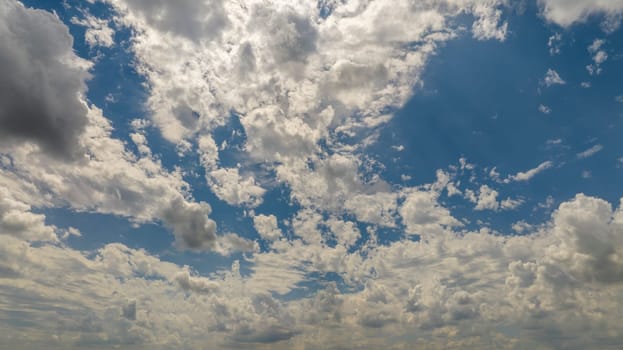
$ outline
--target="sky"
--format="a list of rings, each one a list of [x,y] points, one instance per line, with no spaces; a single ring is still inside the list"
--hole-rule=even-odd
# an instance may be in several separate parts
[[[623,0],[235,0],[0,0],[0,349],[620,349],[623,345],[623,136]]]

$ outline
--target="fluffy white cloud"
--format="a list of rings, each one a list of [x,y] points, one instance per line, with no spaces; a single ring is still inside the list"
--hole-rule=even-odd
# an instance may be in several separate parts
[[[111,137],[111,125],[96,107],[84,104],[86,122],[75,136],[82,148],[74,163],[49,157],[40,150],[43,141],[31,138],[3,145],[0,163],[0,316],[5,326],[0,332],[0,347],[14,349],[121,348],[186,349],[208,348],[325,349],[427,348],[602,348],[623,341],[620,323],[623,274],[623,203],[616,209],[602,199],[581,195],[562,203],[547,222],[532,225],[520,220],[513,228],[522,235],[501,235],[484,225],[471,232],[443,203],[444,195],[462,194],[476,204],[476,209],[507,210],[523,204],[519,199],[498,200],[498,191],[484,184],[476,191],[458,189],[462,175],[475,185],[475,167],[463,158],[447,172],[437,171],[437,182],[412,188],[396,188],[371,173],[379,164],[361,154],[361,148],[376,139],[378,127],[389,120],[387,109],[400,107],[419,82],[421,71],[438,44],[460,34],[449,19],[462,14],[474,14],[473,37],[504,39],[507,31],[499,1],[347,2],[257,2],[185,1],[108,0],[118,12],[118,21],[136,29],[132,44],[142,73],[148,78],[152,119],[166,139],[178,143],[185,152],[196,151],[214,193],[230,205],[259,206],[265,190],[256,183],[257,176],[241,171],[259,165],[289,187],[294,216],[253,215],[253,225],[268,247],[230,233],[218,235],[209,204],[193,199],[181,169],[167,170],[152,152],[140,120],[129,136],[139,153],[133,154],[122,141]],[[203,274],[117,242],[89,252],[69,248],[58,235],[76,234],[76,230],[51,227],[36,209],[60,206],[71,210],[119,215],[135,223],[160,222],[174,233],[178,248],[222,253],[245,252],[229,269]],[[244,140],[241,168],[222,168],[212,131],[233,116],[239,118]],[[525,181],[553,165],[547,161],[536,168],[507,177],[511,181]],[[400,234],[392,241],[383,236],[387,227]],[[328,12],[320,17],[317,6]],[[489,176],[500,179],[494,168]]]
[[[396,222],[398,203],[397,204],[398,196],[396,193],[388,192],[379,192],[372,194],[357,194],[346,200],[344,204],[345,209],[356,216],[357,220],[364,222],[390,227],[394,227]]]
[[[90,108],[89,113],[89,123],[81,137],[81,141],[88,153],[84,158],[72,163],[49,158],[30,145],[26,144],[15,146],[9,152],[12,162],[10,168],[2,170],[4,176],[16,179],[11,188],[16,192],[17,199],[31,205],[44,207],[67,206],[73,210],[90,211],[127,217],[137,223],[160,221],[172,230],[180,246],[193,249],[206,249],[212,247],[216,239],[216,224],[208,216],[212,210],[207,203],[197,203],[188,198],[187,192],[188,184],[183,180],[179,171],[169,172],[149,153],[140,158],[127,151],[121,141],[110,137],[111,128],[109,123],[96,108]]]
[[[240,174],[238,168],[219,168],[207,174],[208,181],[214,193],[221,199],[231,205],[239,206],[244,205],[250,207],[255,207],[262,203],[262,197],[265,191],[262,187],[258,186],[252,176],[244,177]]]
[[[576,23],[584,22],[592,16],[597,15],[601,15],[606,17],[604,30],[612,31],[617,28],[620,22],[620,17],[623,12],[623,1],[619,0],[594,0],[590,1],[584,0],[539,0],[538,2],[544,17],[549,21],[564,27],[568,27]]]
[[[230,269],[203,277],[185,267],[165,262],[141,250],[134,250],[119,244],[110,244],[93,253],[84,253],[53,244],[33,245],[14,236],[3,235],[1,277],[3,296],[0,311],[11,335],[0,339],[0,345],[15,348],[68,348],[131,346],[158,348],[196,348],[210,338],[214,349],[248,347],[286,349],[304,345],[311,348],[340,348],[350,344],[362,349],[409,345],[409,336],[416,335],[422,344],[430,347],[485,346],[492,343],[577,349],[594,348],[621,340],[617,320],[623,307],[615,296],[622,292],[623,270],[623,211],[600,199],[580,194],[561,204],[550,221],[535,231],[533,226],[522,224],[524,236],[503,237],[485,233],[440,231],[435,228],[420,241],[403,240],[384,245],[371,244],[363,251],[349,253],[342,248],[303,242],[299,240],[275,242],[271,252],[256,252],[248,261],[251,271],[242,276],[238,261]],[[308,297],[282,299],[266,292],[288,293],[316,273],[336,272],[350,288],[336,288],[335,282],[318,286]],[[321,218],[307,214],[299,216],[299,234],[326,221]],[[335,233],[352,231],[347,222],[330,218],[327,223]],[[16,310],[28,313],[34,328],[18,324]],[[577,330],[589,326],[591,337]],[[26,303],[34,307],[27,310],[18,307]],[[421,198],[423,193],[412,192],[410,196]],[[355,336],[347,339],[343,337],[344,331]],[[552,329],[561,336],[551,338]]]
[[[122,141],[111,137],[112,125],[96,106],[88,106],[84,99],[84,81],[88,76],[89,63],[75,56],[67,27],[56,17],[48,12],[24,8],[20,3],[10,1],[0,4],[0,15],[7,18],[0,27],[12,39],[3,42],[0,52],[6,63],[2,68],[7,69],[4,89],[10,89],[12,94],[1,94],[6,98],[12,95],[10,102],[0,104],[5,108],[0,119],[6,126],[1,129],[5,135],[0,149],[3,159],[0,175],[3,187],[12,193],[2,220],[9,227],[34,225],[42,220],[40,216],[30,213],[30,208],[67,207],[72,210],[87,211],[124,216],[136,223],[159,221],[172,230],[179,247],[194,249],[208,249],[219,246],[219,251],[246,249],[250,245],[242,241],[235,243],[231,236],[218,243],[215,222],[208,217],[212,208],[206,203],[197,203],[189,196],[189,186],[182,178],[180,170],[169,171],[163,168],[158,159],[152,155],[143,134],[136,132],[131,136],[142,155],[138,157],[126,149]],[[23,42],[42,43],[36,47]],[[35,228],[27,234],[37,236]]]
[[[502,10],[493,8],[488,3],[479,3],[474,8],[474,12],[478,19],[472,24],[472,32],[474,37],[480,40],[487,39],[492,39],[494,38],[498,40],[504,41],[507,34],[508,22],[501,22]]]
[[[487,185],[482,185],[477,192],[469,189],[465,191],[464,197],[476,205],[473,209],[477,211],[488,210],[496,211],[501,210],[511,210],[517,208],[525,202],[521,199],[517,199],[507,198],[503,200],[498,200],[499,192]]]
[[[273,215],[260,215],[253,216],[253,223],[255,228],[262,238],[269,240],[275,240],[279,239],[282,235],[282,233],[278,226],[277,222],[277,218]]]
[[[45,215],[33,213],[30,205],[14,199],[9,188],[0,185],[0,234],[17,236],[27,240],[38,241],[57,241],[56,228],[45,224]]]
[[[437,45],[459,35],[461,30],[447,20],[465,13],[475,16],[472,34],[479,39],[495,38],[501,40],[505,39],[507,24],[503,22],[501,9],[507,4],[503,1],[452,1],[413,3],[401,1],[390,4],[380,1],[366,3],[350,2],[332,2],[320,7],[331,11],[325,16],[319,16],[317,4],[301,1],[291,3],[248,0],[241,3],[214,1],[183,2],[173,7],[161,2],[147,2],[135,0],[108,0],[118,13],[117,21],[136,29],[132,44],[140,72],[146,76],[150,89],[148,104],[153,120],[166,139],[175,143],[185,143],[187,139],[206,138],[218,126],[228,121],[233,113],[239,118],[246,138],[244,146],[249,162],[260,163],[274,167],[279,180],[287,183],[293,190],[293,197],[305,206],[310,198],[323,197],[324,202],[339,207],[341,202],[359,193],[376,193],[379,189],[365,189],[353,179],[337,179],[329,174],[320,178],[313,174],[317,168],[328,170],[337,160],[321,144],[352,159],[352,153],[369,142],[344,141],[349,138],[373,140],[375,129],[390,119],[386,110],[399,107],[410,97],[428,58],[435,52]],[[213,187],[218,196],[231,203],[247,202],[245,198],[233,198],[230,191],[219,185]],[[219,174],[217,152],[212,152],[207,165]],[[312,195],[307,188],[313,181],[321,193]]]
[[[499,203],[497,197],[499,193],[495,190],[486,185],[482,185],[479,190],[478,196],[476,200],[476,205],[474,209],[477,210],[483,210],[487,209],[492,210],[499,210]]]
[[[137,22],[146,25],[152,26],[163,32],[197,41],[215,39],[223,29],[229,22],[223,8],[223,1],[219,0],[199,1],[185,0],[179,1],[174,4],[166,1],[126,0],[105,0],[113,5],[127,17],[127,21]]]
[[[404,202],[399,210],[403,222],[406,227],[406,233],[423,235],[434,234],[444,232],[446,228],[463,225],[450,214],[449,210],[438,203],[436,193],[431,191],[421,191],[415,190],[407,194]]]
[[[98,18],[86,12],[83,13],[83,18],[74,17],[71,19],[71,23],[86,27],[85,34],[85,40],[91,48],[98,46],[106,47],[110,47],[114,45],[114,38],[115,32],[109,25],[109,20]]]

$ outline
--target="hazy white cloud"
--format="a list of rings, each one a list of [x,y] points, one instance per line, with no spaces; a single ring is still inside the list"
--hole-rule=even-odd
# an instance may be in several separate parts
[[[545,105],[541,104],[540,104],[538,108],[539,112],[540,112],[547,115],[551,113],[551,108]]]
[[[583,159],[588,158],[592,156],[601,151],[604,147],[600,144],[597,144],[584,151],[577,153],[576,155],[578,159]]]

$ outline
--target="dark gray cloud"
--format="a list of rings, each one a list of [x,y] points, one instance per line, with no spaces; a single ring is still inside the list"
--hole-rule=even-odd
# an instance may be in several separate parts
[[[178,199],[171,202],[170,206],[165,209],[162,214],[163,221],[166,226],[171,229],[176,237],[176,241],[179,247],[183,249],[197,250],[208,250],[214,248],[217,236],[216,233],[216,223],[207,216],[211,213],[211,208],[206,202],[194,203],[188,203],[181,199]]]
[[[86,66],[72,51],[73,40],[66,26],[54,15],[45,11],[25,8],[21,3],[9,0],[0,3],[0,93],[0,142],[11,142],[27,140],[34,141],[45,151],[53,155],[70,158],[76,155],[79,148],[78,138],[87,123],[87,108],[80,100],[79,95],[84,94],[86,90],[85,81],[89,76]]]
[[[232,338],[233,341],[239,343],[246,343],[269,344],[287,340],[300,333],[300,332],[281,326],[272,325],[264,329],[255,329],[244,327],[236,332]]]
[[[122,316],[127,319],[132,321],[136,320],[136,312],[137,310],[136,305],[136,301],[134,300],[129,300],[122,308]]]

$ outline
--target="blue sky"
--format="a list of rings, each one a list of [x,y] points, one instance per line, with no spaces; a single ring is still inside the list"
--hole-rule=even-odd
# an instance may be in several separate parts
[[[433,1],[414,5],[407,1],[232,2],[221,0],[166,2],[128,0],[68,1],[0,0],[3,69],[7,82],[0,87],[16,97],[0,99],[0,236],[7,242],[0,252],[0,322],[7,324],[0,345],[18,349],[53,348],[284,348],[425,348],[619,348],[623,332],[617,321],[623,278],[623,190],[620,181],[623,171],[623,42],[621,1]]]

